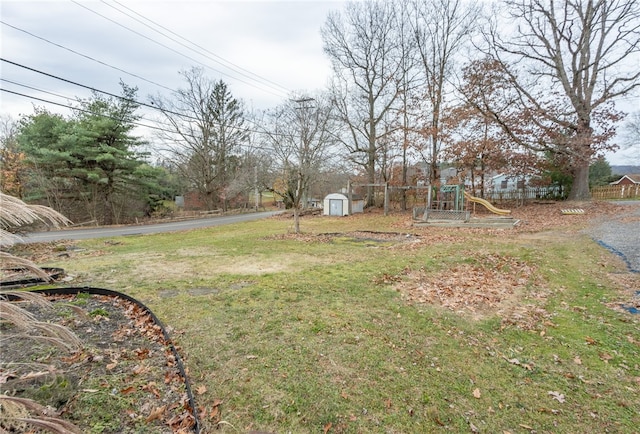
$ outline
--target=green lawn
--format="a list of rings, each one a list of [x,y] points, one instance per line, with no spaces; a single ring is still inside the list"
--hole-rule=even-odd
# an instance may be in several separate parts
[[[76,279],[72,284],[100,287],[126,292],[149,306],[173,332],[183,353],[193,387],[205,392],[196,398],[209,414],[221,399],[220,414],[203,418],[205,432],[242,432],[257,430],[284,433],[413,433],[417,432],[556,433],[636,433],[640,426],[640,330],[638,316],[610,307],[632,296],[631,289],[619,283],[625,269],[619,261],[588,238],[574,231],[558,234],[428,228],[412,228],[406,216],[365,214],[353,218],[304,217],[301,236],[291,236],[292,220],[276,219],[170,234],[127,237],[77,242],[83,250],[45,265],[61,267]],[[393,232],[398,237],[356,231]],[[490,303],[486,294],[499,294]]]

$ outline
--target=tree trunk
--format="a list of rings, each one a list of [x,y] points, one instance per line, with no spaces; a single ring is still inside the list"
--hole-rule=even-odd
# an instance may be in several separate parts
[[[589,164],[588,160],[583,162],[580,162],[579,166],[575,168],[573,183],[568,198],[570,200],[583,201],[587,201],[591,199],[589,187]]]
[[[430,164],[430,171],[429,176],[431,185],[440,186],[441,182],[440,181],[440,174],[437,161],[436,161],[434,156],[432,156],[433,159]]]
[[[367,171],[368,183],[370,184],[367,188],[367,198],[366,205],[369,207],[375,207],[374,189],[373,185],[376,181],[376,150],[377,152],[376,143],[376,133],[375,126],[373,122],[369,122],[369,138]]]
[[[112,199],[113,189],[111,185],[111,180],[109,179],[108,183],[104,190],[103,199],[103,225],[110,225],[114,224],[113,215],[113,208]]]
[[[300,231],[300,211],[298,206],[294,206],[293,208],[294,218],[294,233],[299,235]]]
[[[303,177],[302,172],[298,169],[297,178],[297,184],[295,192],[295,196],[293,198],[294,226],[294,230],[295,234],[300,234],[300,204],[302,193],[302,189]]]
[[[375,192],[373,184],[375,184],[375,167],[367,167],[367,176],[366,199],[366,207],[374,207],[375,203],[374,192]]]

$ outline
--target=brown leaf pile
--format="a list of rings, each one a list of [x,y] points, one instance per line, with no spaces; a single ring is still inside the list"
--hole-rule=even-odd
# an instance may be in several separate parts
[[[537,300],[546,299],[547,292],[535,278],[535,267],[511,257],[486,253],[476,253],[472,258],[471,263],[458,264],[437,273],[428,272],[423,268],[416,270],[405,269],[402,276],[387,277],[387,281],[396,281],[394,288],[399,291],[407,302],[413,304],[429,304],[478,319],[493,315],[501,315],[504,325],[510,324],[527,329],[535,328],[541,321],[549,320],[550,315],[538,306]]]
[[[574,229],[579,230],[590,224],[614,215],[620,215],[624,214],[624,206],[610,202],[602,201],[593,201],[589,202],[555,202],[540,204],[530,204],[512,209],[512,216],[521,222],[514,228],[520,232],[543,231],[555,229]],[[584,210],[584,214],[571,214],[567,215],[562,213],[562,209],[580,209]]]

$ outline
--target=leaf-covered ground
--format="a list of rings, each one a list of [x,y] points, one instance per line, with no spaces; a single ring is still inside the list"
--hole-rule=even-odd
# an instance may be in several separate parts
[[[64,351],[53,345],[18,338],[6,339],[11,326],[3,325],[0,373],[0,389],[5,393],[32,398],[51,407],[51,411],[81,427],[84,433],[152,433],[189,432],[193,423],[183,385],[171,354],[157,329],[146,314],[129,303],[99,296],[52,299],[52,308],[27,307],[39,320],[66,326],[76,334],[82,343],[80,350]],[[462,249],[456,265],[441,272],[408,267],[399,274],[381,274],[379,283],[392,284],[406,303],[435,305],[459,314],[480,319],[498,314],[503,326],[531,330],[542,324],[554,327],[554,317],[540,307],[551,293],[538,278],[536,267],[509,254]],[[571,239],[572,235],[595,223],[623,213],[623,206],[605,202],[540,204],[513,208],[512,216],[520,221],[513,229],[413,230],[410,219],[399,219],[394,232],[352,231],[342,233],[300,234],[283,234],[267,237],[264,241],[290,239],[312,243],[358,243],[374,247],[386,245],[391,249],[420,250],[431,244],[447,243],[464,245],[465,238],[474,233],[485,235]],[[41,264],[75,254],[75,242],[61,242],[16,247],[16,253]],[[207,408],[197,410],[209,426],[216,426],[220,421],[219,400],[207,403]],[[18,432],[29,432],[25,426],[0,415],[0,427]],[[638,275],[621,274],[614,277],[622,280],[621,287],[638,288]],[[630,289],[626,306],[640,308],[640,301]],[[566,215],[562,213],[563,208],[581,208],[585,213]],[[518,359],[509,357],[508,362],[529,369]],[[550,398],[560,402],[565,398],[559,391]],[[195,388],[196,394],[206,394],[205,385]],[[98,255],[104,254],[98,249],[83,254]],[[619,302],[610,307],[620,309]]]
[[[137,305],[123,299],[107,296],[80,294],[79,295],[48,297],[48,306],[23,301],[11,303],[30,314],[30,324],[19,327],[10,321],[12,317],[8,311],[3,312],[2,337],[2,349],[0,363],[0,388],[3,394],[31,399],[48,408],[49,416],[65,418],[86,433],[155,433],[190,432],[194,422],[182,378],[174,356],[160,329],[146,312]],[[30,415],[20,406],[9,407],[3,404],[0,411],[0,427],[10,432],[38,432],[22,420]],[[36,325],[43,322],[48,329],[53,323],[66,327],[79,339],[80,345],[76,345],[69,339],[53,338]],[[38,413],[29,417],[43,418]]]

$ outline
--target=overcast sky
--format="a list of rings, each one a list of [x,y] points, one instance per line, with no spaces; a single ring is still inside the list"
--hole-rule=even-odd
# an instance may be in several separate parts
[[[86,98],[91,95],[89,90],[61,79],[120,95],[120,79],[129,85],[138,87],[138,101],[148,102],[148,95],[168,95],[185,84],[178,72],[200,65],[210,78],[227,82],[234,96],[243,100],[248,108],[265,109],[282,103],[292,92],[303,91],[312,93],[325,87],[330,74],[329,60],[323,53],[320,31],[330,10],[342,10],[344,2],[336,0],[170,0],[52,0],[46,1],[0,0],[1,57],[7,61],[0,62],[1,89],[66,105],[78,97]],[[0,114],[17,119],[20,114],[33,114],[33,105],[42,106],[53,112],[68,114],[68,109],[3,91],[0,95]],[[609,161],[616,165],[626,163],[627,159],[620,153],[608,155]],[[635,98],[630,100],[636,106],[639,99]],[[639,110],[630,106],[627,111]]]
[[[203,67],[207,76],[227,82],[233,95],[245,101],[248,107],[263,109],[282,103],[292,91],[313,91],[325,87],[330,71],[329,61],[323,53],[320,30],[330,10],[342,8],[341,2],[328,0],[293,0],[285,1],[263,0],[166,1],[120,0],[93,1],[57,0],[52,1],[2,0],[0,4],[2,58],[19,65],[1,62],[2,89],[65,104],[77,97],[89,97],[89,90],[58,79],[63,79],[120,95],[119,80],[139,88],[138,99],[147,102],[150,94],[169,94],[171,89],[183,88],[185,83],[179,72],[195,66]],[[2,113],[17,118],[19,114],[32,114],[32,104],[42,105],[54,112],[65,109],[2,91]],[[27,67],[56,77],[48,77]]]

